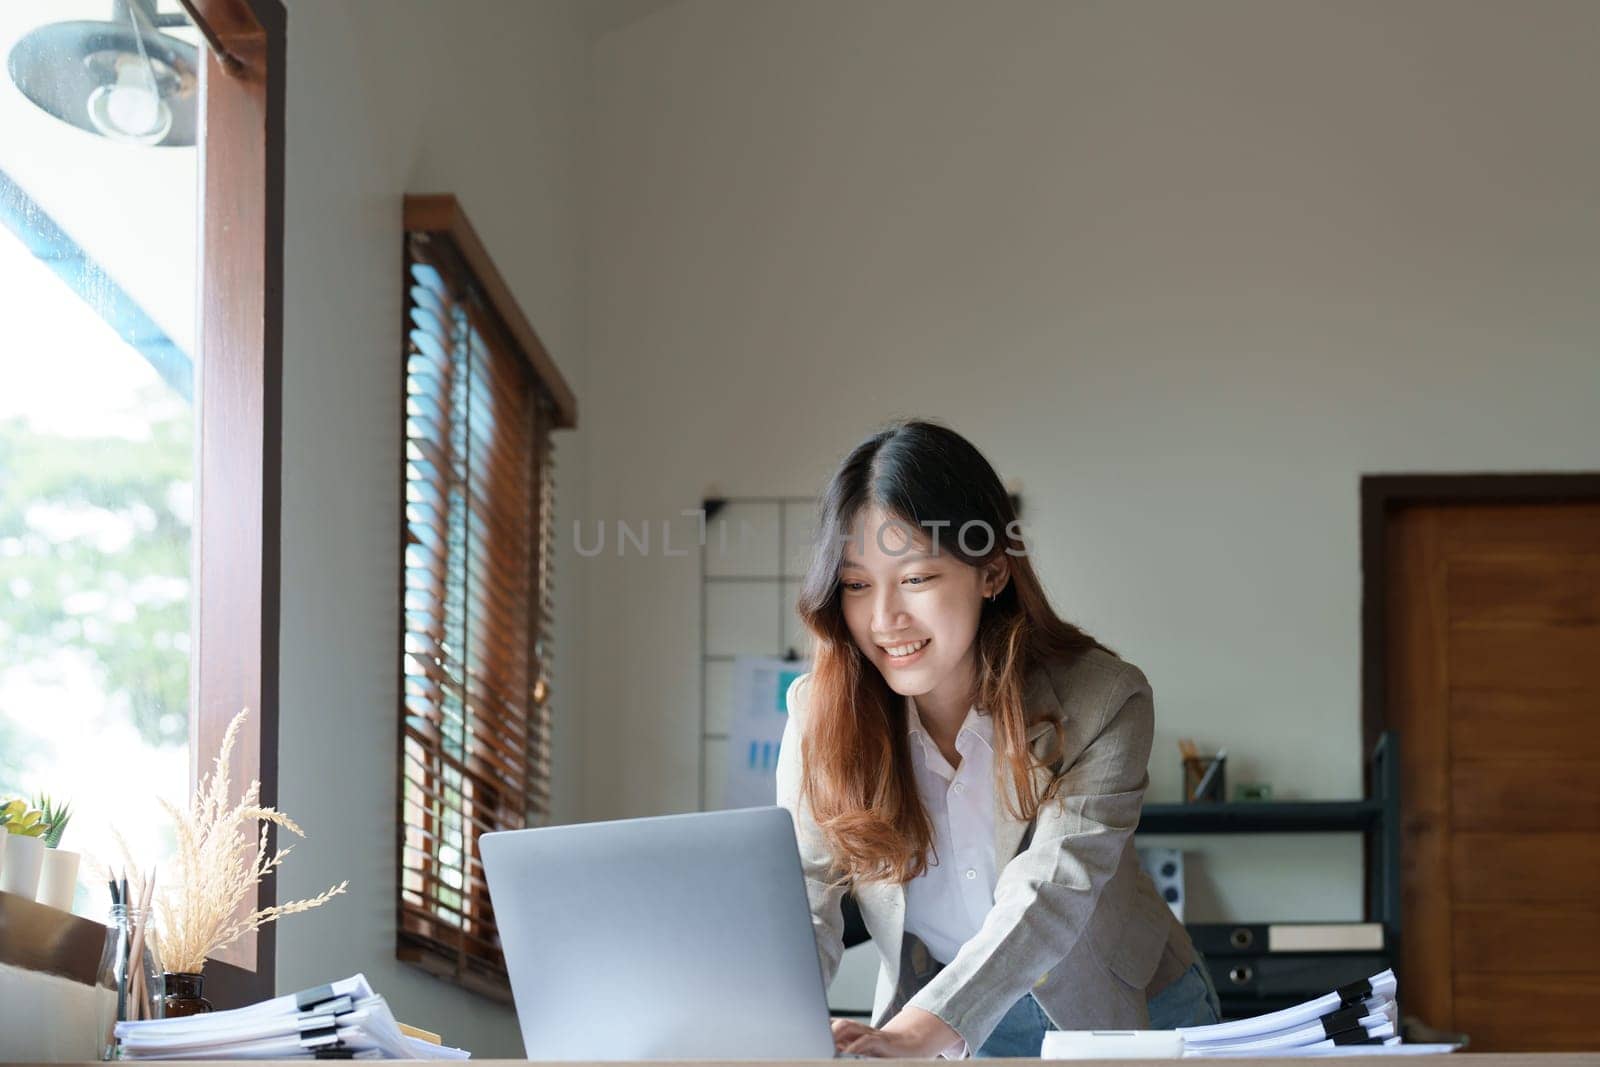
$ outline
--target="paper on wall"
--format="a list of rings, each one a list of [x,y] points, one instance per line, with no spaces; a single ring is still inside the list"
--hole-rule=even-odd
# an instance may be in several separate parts
[[[729,727],[725,784],[722,806],[730,809],[775,804],[777,755],[787,719],[786,694],[789,684],[810,668],[806,661],[761,657],[740,657],[734,660],[732,674],[732,707]]]

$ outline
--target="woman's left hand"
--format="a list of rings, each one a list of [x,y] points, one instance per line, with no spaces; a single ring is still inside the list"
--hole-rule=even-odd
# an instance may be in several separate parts
[[[917,1008],[906,1007],[879,1030],[855,1020],[834,1019],[831,1023],[837,1052],[884,1058],[921,1058],[934,1057],[962,1040],[957,1032],[937,1016]]]

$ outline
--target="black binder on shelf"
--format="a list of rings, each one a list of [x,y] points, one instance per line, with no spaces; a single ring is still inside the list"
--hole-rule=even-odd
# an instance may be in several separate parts
[[[1227,1001],[1286,999],[1298,1002],[1319,990],[1341,987],[1389,967],[1389,957],[1381,954],[1313,953],[1309,954],[1272,954],[1207,957],[1206,963],[1221,998]]]
[[[1399,772],[1398,738],[1391,730],[1378,737],[1366,777],[1373,795],[1359,800],[1145,805],[1138,830],[1145,833],[1184,834],[1310,833],[1360,832],[1364,837],[1365,915],[1362,923],[1195,923],[1186,925],[1198,951],[1205,957],[1227,1019],[1247,1018],[1289,1006],[1321,991],[1392,967],[1400,951]]]
[[[1387,952],[1390,946],[1382,923],[1354,922],[1319,922],[1315,923],[1189,923],[1186,927],[1196,948],[1207,957],[1255,956],[1270,953]]]

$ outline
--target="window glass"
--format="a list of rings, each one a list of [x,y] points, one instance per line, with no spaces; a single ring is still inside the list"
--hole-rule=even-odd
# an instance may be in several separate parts
[[[109,900],[89,861],[123,866],[117,833],[145,869],[171,855],[173,840],[160,800],[184,806],[189,784],[193,519],[195,504],[198,155],[194,142],[200,98],[196,67],[200,39],[175,0],[6,0],[0,7],[0,240],[0,795],[49,794],[73,809],[61,847],[86,854],[74,910],[99,917]]]

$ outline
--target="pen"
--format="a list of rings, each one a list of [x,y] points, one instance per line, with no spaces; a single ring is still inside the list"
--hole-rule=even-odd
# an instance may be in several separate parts
[[[1198,800],[1202,797],[1221,765],[1226,756],[1226,748],[1219,750],[1210,762],[1210,766],[1201,777],[1195,789],[1192,799]]]

